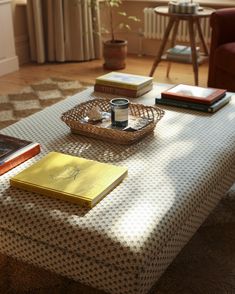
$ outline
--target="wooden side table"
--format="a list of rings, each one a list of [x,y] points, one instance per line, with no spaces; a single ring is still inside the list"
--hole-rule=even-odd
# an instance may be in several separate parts
[[[211,8],[202,8],[195,14],[186,14],[168,13],[168,6],[160,6],[155,8],[155,13],[169,17],[169,21],[159,50],[157,55],[152,66],[152,68],[149,75],[152,77],[159,63],[162,59],[162,56],[169,37],[172,30],[173,30],[172,35],[171,43],[171,47],[174,47],[175,42],[177,34],[179,23],[181,21],[187,21],[189,32],[192,60],[193,69],[194,73],[195,85],[198,85],[198,63],[196,49],[196,29],[197,29],[199,36],[205,55],[208,56],[209,52],[205,41],[203,35],[202,30],[200,24],[200,18],[209,17],[215,10]],[[170,67],[168,67],[167,73],[168,75]]]

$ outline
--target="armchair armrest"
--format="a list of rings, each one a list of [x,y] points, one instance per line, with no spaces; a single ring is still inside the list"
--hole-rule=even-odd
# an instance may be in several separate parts
[[[212,30],[212,38],[211,42],[214,49],[223,44],[231,42],[235,42],[235,32],[234,28],[235,24],[235,8],[229,8],[225,9],[220,9],[213,13],[211,16],[210,22]]]
[[[221,45],[232,42],[235,42],[235,32],[234,28],[235,24],[235,8],[229,8],[225,9],[220,9],[216,11],[212,14],[210,19],[210,23],[212,30],[211,42],[210,47],[209,65],[208,80],[208,86],[212,88],[215,84],[216,76],[216,69],[215,52],[217,48]]]

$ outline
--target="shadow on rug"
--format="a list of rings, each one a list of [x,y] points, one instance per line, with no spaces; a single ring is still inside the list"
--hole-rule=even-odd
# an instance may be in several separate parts
[[[0,96],[0,129],[1,129],[10,125],[25,117],[30,115],[44,108],[62,100],[83,90],[92,84],[71,80],[60,78],[50,78],[37,83],[33,84],[25,88],[17,94],[12,94],[4,95]]]

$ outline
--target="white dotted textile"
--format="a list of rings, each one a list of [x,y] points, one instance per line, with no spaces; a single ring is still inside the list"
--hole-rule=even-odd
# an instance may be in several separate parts
[[[166,107],[165,115],[156,127],[155,132],[132,146],[120,146],[71,134],[68,128],[60,119],[60,114],[89,98],[96,98],[91,88],[29,117],[3,130],[2,133],[41,143],[43,152],[0,177],[0,206],[1,250],[6,253],[50,269],[112,293],[146,293],[155,281],[191,236],[234,181],[232,169],[235,162],[235,99],[214,115]],[[74,204],[9,187],[9,178],[29,166],[47,153],[52,150],[128,167],[128,177],[97,205],[91,211]],[[155,100],[146,94],[146,100],[137,99],[133,100],[152,105]]]

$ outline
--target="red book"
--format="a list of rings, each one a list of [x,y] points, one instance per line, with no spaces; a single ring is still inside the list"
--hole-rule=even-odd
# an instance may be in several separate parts
[[[38,143],[34,143],[29,141],[1,134],[0,135],[0,175],[1,175],[18,165],[25,161],[29,159],[40,152],[40,146]]]
[[[210,88],[186,85],[182,84],[178,85],[174,86],[161,93],[161,97],[164,98],[171,99],[180,100],[184,101],[210,105],[212,104],[227,94],[225,89]]]

